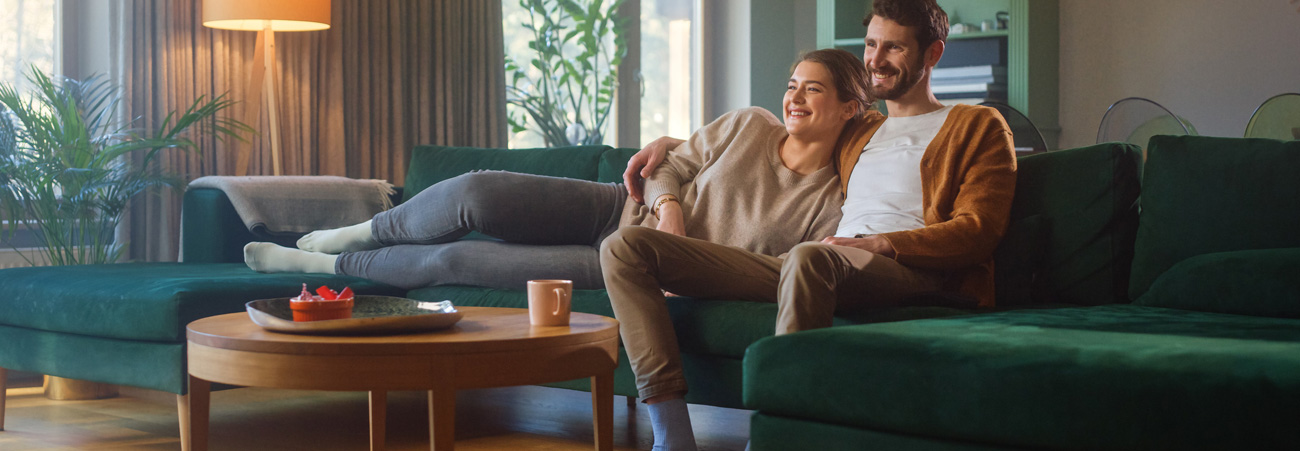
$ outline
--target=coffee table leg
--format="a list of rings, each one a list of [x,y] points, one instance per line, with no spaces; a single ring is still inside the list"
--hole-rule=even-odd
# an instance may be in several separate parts
[[[386,411],[387,391],[369,391],[370,429],[371,451],[381,451],[385,449],[386,429]]]
[[[182,449],[184,451],[206,451],[208,447],[208,439],[210,404],[210,382],[189,375],[189,395],[178,395],[178,411]]]
[[[4,424],[6,403],[7,381],[7,369],[0,367],[0,431],[4,431]]]
[[[602,451],[611,451],[613,447],[613,371],[611,370],[603,374],[591,378],[594,429],[596,449]]]
[[[431,449],[435,451],[448,451],[454,449],[455,414],[455,389],[445,386],[440,386],[429,391],[429,415],[431,439]]]

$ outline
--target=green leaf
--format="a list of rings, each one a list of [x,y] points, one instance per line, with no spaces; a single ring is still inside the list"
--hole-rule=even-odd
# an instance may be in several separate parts
[[[215,135],[218,140],[253,131],[249,126],[217,115],[234,104],[223,96],[212,99],[198,98],[184,112],[168,114],[156,132],[116,127],[114,115],[122,96],[104,76],[92,76],[82,80],[48,76],[34,66],[26,74],[34,89],[23,97],[12,85],[0,83],[0,105],[11,113],[15,123],[10,124],[15,139],[12,153],[0,159],[0,208],[8,217],[31,220],[50,261],[58,264],[111,263],[121,254],[122,245],[112,241],[112,233],[132,198],[152,188],[180,184],[180,178],[164,172],[154,158],[167,149],[194,149],[194,134]]]

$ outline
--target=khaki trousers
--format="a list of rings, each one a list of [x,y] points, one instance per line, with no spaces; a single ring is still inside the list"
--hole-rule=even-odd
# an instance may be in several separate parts
[[[683,296],[778,303],[777,335],[830,326],[836,312],[847,312],[865,307],[894,305],[910,294],[938,290],[942,283],[942,274],[907,267],[893,260],[861,249],[812,242],[800,243],[782,258],[754,253],[743,249],[670,234],[644,227],[622,227],[602,243],[600,256],[602,269],[614,312],[620,323],[620,332],[637,380],[639,396],[644,399],[665,394],[684,394],[687,390],[674,330],[661,289]]]

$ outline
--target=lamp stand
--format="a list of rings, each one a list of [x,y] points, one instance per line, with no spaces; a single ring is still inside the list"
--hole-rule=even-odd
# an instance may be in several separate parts
[[[279,130],[280,126],[280,118],[278,108],[279,91],[276,82],[280,75],[276,57],[274,34],[270,27],[270,21],[266,21],[263,30],[258,31],[253,67],[248,84],[249,97],[246,102],[244,115],[250,126],[258,126],[263,106],[267,111],[270,137],[271,157],[274,175],[282,175],[281,142]],[[235,174],[241,176],[248,174],[253,143],[251,139],[247,142],[241,143],[237,156]],[[265,90],[266,96],[262,97]]]

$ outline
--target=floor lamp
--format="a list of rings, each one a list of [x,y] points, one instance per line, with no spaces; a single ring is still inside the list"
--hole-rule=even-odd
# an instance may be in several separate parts
[[[279,69],[276,63],[274,31],[310,31],[328,29],[330,25],[330,0],[202,0],[203,26],[217,29],[258,31],[252,71],[248,83],[249,98],[245,99],[243,120],[251,126],[257,127],[264,104],[268,115],[271,155],[274,175],[282,175],[281,146],[278,101],[278,91]],[[239,143],[236,161],[235,173],[242,176],[248,173],[253,141]]]

